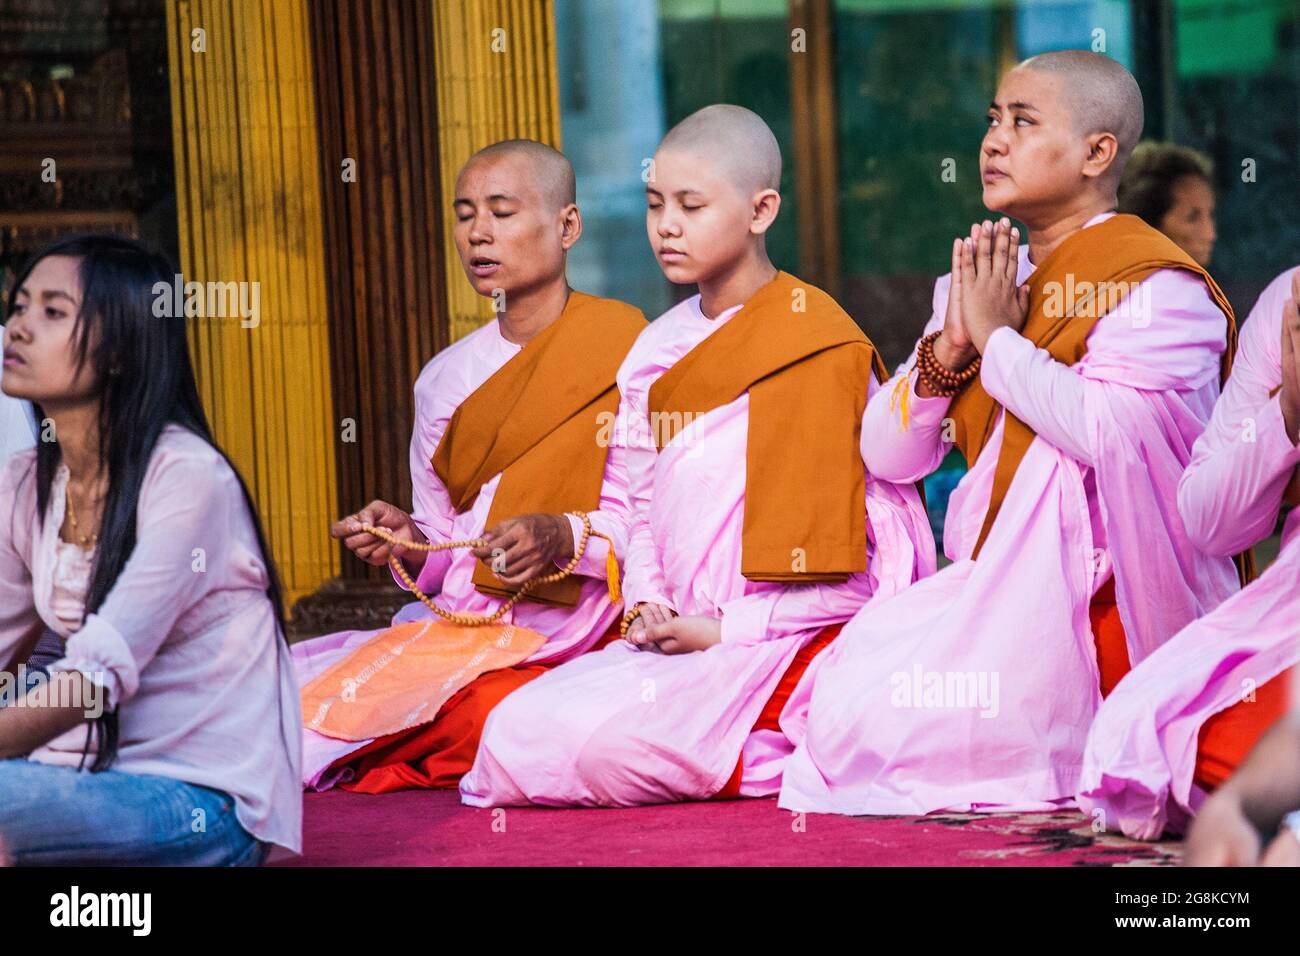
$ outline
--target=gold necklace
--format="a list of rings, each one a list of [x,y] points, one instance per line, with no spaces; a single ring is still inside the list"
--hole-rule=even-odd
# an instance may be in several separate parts
[[[74,536],[82,548],[90,548],[97,544],[99,534],[84,535],[81,531],[73,504],[73,497],[71,489],[71,481],[69,480],[65,487],[65,499],[68,515]]]

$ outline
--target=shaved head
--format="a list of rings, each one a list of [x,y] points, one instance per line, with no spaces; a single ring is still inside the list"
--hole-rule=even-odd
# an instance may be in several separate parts
[[[1040,54],[1024,61],[1016,68],[1053,74],[1060,78],[1059,90],[1062,101],[1071,112],[1075,128],[1084,135],[1105,132],[1111,133],[1117,141],[1116,159],[1110,172],[1117,178],[1141,136],[1144,120],[1143,98],[1137,82],[1127,69],[1111,58],[1086,50],[1066,50]]]
[[[510,156],[522,160],[528,171],[532,183],[547,204],[557,211],[568,205],[576,203],[576,180],[573,166],[565,155],[552,147],[537,141],[525,139],[512,139],[495,143],[481,149],[472,155],[462,168],[461,175],[472,165],[481,160]]]
[[[759,115],[743,107],[727,104],[714,104],[696,111],[674,126],[661,141],[658,149],[687,152],[716,164],[723,170],[725,177],[747,195],[768,189],[779,190],[782,162],[779,146],[773,132]]]

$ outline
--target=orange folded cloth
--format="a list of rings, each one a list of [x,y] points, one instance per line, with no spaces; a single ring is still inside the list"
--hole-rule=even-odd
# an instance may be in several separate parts
[[[473,627],[457,626],[436,618],[425,621],[405,623],[386,629],[303,687],[301,697],[304,726],[321,734],[342,740],[363,740],[401,731],[433,720],[448,699],[485,672],[516,666],[537,651],[546,641],[544,634],[513,624],[496,624]]]

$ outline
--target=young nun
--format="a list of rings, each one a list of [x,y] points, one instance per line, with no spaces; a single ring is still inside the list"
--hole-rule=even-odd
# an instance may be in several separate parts
[[[670,282],[697,284],[700,292],[668,311],[642,333],[617,375],[622,401],[615,440],[626,442],[632,513],[625,569],[626,639],[553,670],[511,697],[489,719],[474,767],[461,782],[462,800],[476,806],[515,804],[619,806],[776,793],[790,744],[789,728],[800,716],[783,705],[798,675],[857,608],[877,594],[894,594],[934,568],[933,542],[916,488],[878,481],[865,471],[859,442],[864,401],[877,384],[875,349],[826,293],[773,267],[763,240],[779,209],[780,152],[772,132],[757,115],[740,107],[716,104],[691,115],[666,134],[655,155],[647,190],[647,228],[652,249]]]
[[[411,788],[454,787],[473,761],[483,722],[500,700],[547,669],[591,649],[620,618],[617,588],[627,526],[626,466],[623,451],[608,442],[618,404],[615,373],[646,320],[631,305],[571,290],[566,280],[566,256],[583,232],[572,166],[563,154],[539,142],[513,139],[486,147],[468,160],[456,180],[454,238],[466,275],[477,292],[499,303],[496,319],[436,355],[414,385],[415,423],[410,448],[413,513],[379,500],[335,524],[331,533],[363,560],[378,566],[397,556],[396,580],[408,590],[413,587],[450,615],[492,622],[480,628],[445,622],[421,601],[409,604],[386,630],[342,632],[293,645],[293,654],[302,680],[306,786],[376,793]],[[391,544],[390,540],[436,544],[483,539],[479,547],[427,552]],[[538,579],[555,576],[568,565],[569,577],[537,587]]]
[[[1285,522],[1279,558],[1259,579],[1186,628],[1127,675],[1101,707],[1089,735],[1079,797],[1080,807],[1136,839],[1156,839],[1167,829],[1181,833],[1207,793],[1225,782],[1268,728],[1287,711],[1292,669],[1300,656],[1300,508],[1293,509]],[[1178,509],[1194,545],[1211,555],[1228,555],[1272,534],[1282,506],[1300,500],[1300,346],[1300,267],[1281,274],[1265,289],[1242,328],[1240,352],[1209,425],[1194,447],[1191,461],[1179,484]]]
[[[867,464],[874,473],[897,482],[917,480],[935,469],[955,442],[971,466],[950,498],[944,548],[954,563],[897,597],[865,606],[795,693],[812,698],[805,736],[788,764],[780,805],[791,810],[883,814],[995,808],[1048,808],[1072,801],[1079,781],[1085,735],[1102,697],[1128,668],[1238,588],[1232,559],[1197,553],[1177,516],[1176,483],[1211,412],[1234,333],[1230,308],[1210,276],[1173,242],[1137,218],[1113,213],[1119,172],[1142,131],[1142,98],[1133,77],[1113,60],[1085,51],[1065,51],[1033,57],[1005,74],[991,104],[979,159],[985,205],[1029,226],[1027,248],[1007,218],[976,225],[952,246],[952,272],[935,283],[934,312],[912,357],[869,403],[864,426]]]
[[[123,238],[91,236],[54,242],[16,276],[4,339],[5,392],[34,404],[38,419],[51,421],[53,439],[12,457],[0,475],[0,680],[23,679],[23,665],[44,628],[56,632],[63,651],[43,679],[0,713],[0,841],[19,865],[258,865],[273,844],[301,850],[300,746],[296,686],[281,626],[280,588],[255,511],[240,477],[213,441],[195,388],[183,319],[154,315],[154,285],[171,283],[175,270],[162,258]]]

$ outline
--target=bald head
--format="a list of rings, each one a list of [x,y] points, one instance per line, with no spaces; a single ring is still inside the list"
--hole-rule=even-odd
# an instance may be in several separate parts
[[[576,182],[574,170],[568,158],[561,152],[543,143],[526,139],[511,139],[492,144],[474,153],[462,168],[461,174],[477,162],[496,158],[511,157],[519,160],[519,166],[526,172],[529,182],[548,206],[557,211],[576,202]]]
[[[659,149],[686,152],[721,167],[725,177],[747,195],[767,189],[779,189],[782,162],[778,141],[764,120],[751,110],[730,104],[715,104],[696,111],[674,126],[661,141]]]
[[[1116,159],[1109,172],[1116,180],[1141,136],[1144,120],[1143,98],[1137,82],[1127,69],[1111,58],[1086,50],[1067,50],[1040,54],[1024,61],[1018,68],[1052,74],[1060,78],[1059,91],[1063,102],[1072,114],[1075,128],[1083,135],[1110,132],[1117,141]]]

